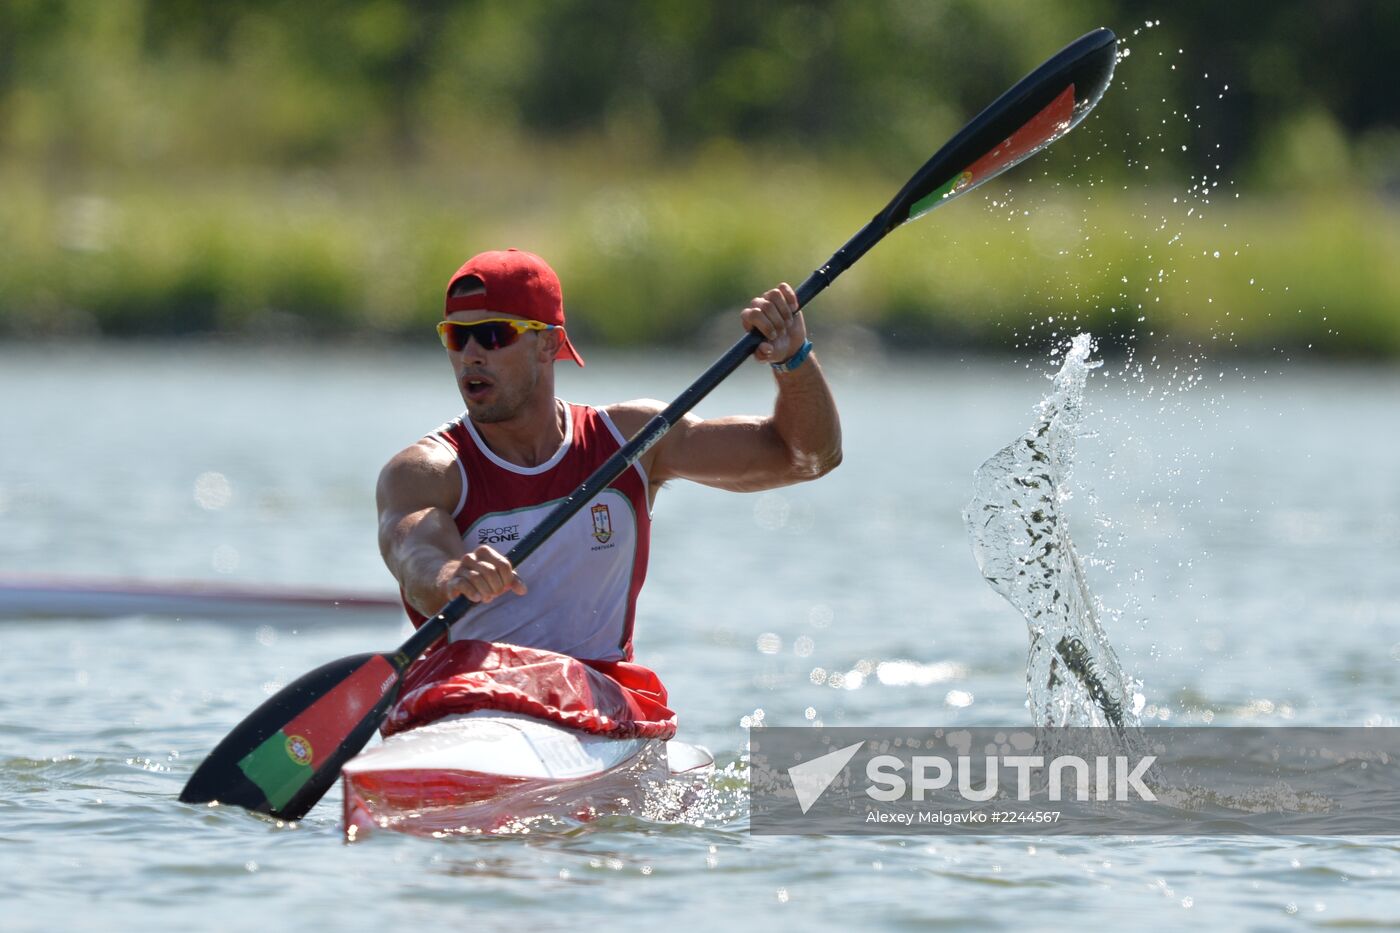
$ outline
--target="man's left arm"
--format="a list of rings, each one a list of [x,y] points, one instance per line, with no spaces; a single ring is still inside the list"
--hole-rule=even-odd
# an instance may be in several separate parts
[[[808,336],[793,289],[785,283],[755,298],[740,314],[745,329],[757,329],[765,336],[754,355],[762,363],[787,362],[792,368],[774,372],[777,394],[771,416],[739,416],[705,419],[689,414],[654,447],[646,464],[653,490],[668,480],[682,478],[733,491],[757,491],[815,479],[833,470],[841,461],[841,434],[837,407],[814,352],[799,361],[793,358],[803,353]],[[623,433],[633,434],[662,407],[660,402],[640,401],[610,407],[609,411]]]

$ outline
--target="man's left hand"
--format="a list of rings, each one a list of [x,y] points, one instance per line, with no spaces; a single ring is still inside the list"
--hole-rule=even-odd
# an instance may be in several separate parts
[[[740,314],[745,330],[758,330],[765,339],[756,349],[755,358],[764,363],[781,363],[797,353],[807,339],[805,325],[794,289],[787,283],[782,283],[776,287],[753,299]]]

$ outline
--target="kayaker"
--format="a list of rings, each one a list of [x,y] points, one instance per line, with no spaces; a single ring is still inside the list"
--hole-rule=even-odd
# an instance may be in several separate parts
[[[810,343],[794,291],[786,282],[754,298],[739,314],[738,325],[764,333],[755,357],[773,369],[777,396],[772,415],[703,419],[690,414],[534,555],[522,579],[504,556],[510,546],[665,405],[656,400],[634,400],[596,408],[568,403],[555,397],[554,361],[584,362],[567,335],[560,282],[543,258],[515,249],[482,253],[468,260],[449,280],[444,319],[438,327],[467,411],[394,456],[382,471],[377,490],[380,548],[416,625],[458,593],[482,604],[457,625],[454,636],[543,648],[587,660],[630,660],[635,605],[647,568],[651,503],[664,483],[681,478],[733,491],[763,490],[819,478],[842,460],[838,411]]]
[[[537,549],[523,579],[503,555],[665,406],[657,400],[634,400],[597,408],[565,402],[555,396],[554,361],[584,362],[566,333],[561,287],[553,270],[537,255],[514,249],[482,253],[467,261],[450,279],[439,333],[467,410],[393,457],[381,472],[377,490],[380,552],[399,583],[407,612],[416,626],[458,594],[479,604],[450,630],[448,642],[415,664],[381,730],[386,735],[480,708],[521,713],[586,731],[620,737],[671,738],[677,727],[664,687],[655,673],[631,660],[636,601],[648,567],[651,504],[663,483],[681,478],[736,491],[762,490],[818,478],[841,460],[838,412],[811,347],[793,289],[784,283],[753,299],[739,314],[741,326],[764,334],[755,356],[773,369],[778,394],[772,415],[703,419],[690,414]]]

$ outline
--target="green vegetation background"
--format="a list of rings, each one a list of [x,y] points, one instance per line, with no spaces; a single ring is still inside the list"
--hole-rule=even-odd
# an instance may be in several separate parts
[[[626,3],[573,0],[198,3],[194,0],[8,0],[0,6],[0,336],[220,334],[269,337],[318,333],[330,322],[348,339],[429,338],[447,276],[471,252],[513,244],[543,253],[561,273],[572,327],[583,345],[685,343],[715,315],[782,277],[796,282],[850,236],[943,141],[1008,85],[1068,41],[1098,24],[1115,28],[1129,51],[1098,113],[1045,154],[889,239],[821,299],[833,314],[896,344],[1013,347],[1042,342],[1069,323],[1141,345],[1184,341],[1218,348],[1400,355],[1400,121],[1391,72],[1400,44],[1400,4],[1285,1],[1269,4],[911,0]]]

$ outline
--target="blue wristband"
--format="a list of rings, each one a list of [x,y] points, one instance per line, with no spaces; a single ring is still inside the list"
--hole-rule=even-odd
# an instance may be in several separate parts
[[[808,358],[813,348],[812,342],[808,339],[790,358],[783,362],[770,364],[774,371],[780,373],[790,372],[800,367]]]

